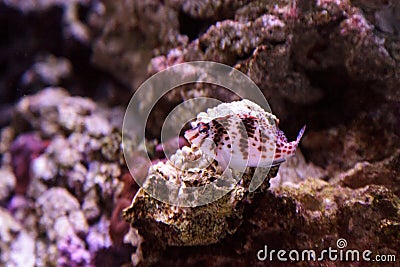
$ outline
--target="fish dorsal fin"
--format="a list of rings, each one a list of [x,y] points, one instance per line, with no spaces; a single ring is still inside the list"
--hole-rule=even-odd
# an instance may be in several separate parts
[[[298,144],[304,133],[306,128],[306,125],[304,125],[299,132],[297,137],[296,140],[297,144]]]

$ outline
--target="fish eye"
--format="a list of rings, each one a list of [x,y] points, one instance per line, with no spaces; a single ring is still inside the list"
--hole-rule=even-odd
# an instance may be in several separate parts
[[[208,125],[203,123],[199,123],[197,126],[199,127],[199,133],[202,134],[207,134],[209,129],[209,126]]]
[[[200,127],[199,132],[202,134],[206,134],[207,132],[207,128],[205,126],[201,126],[203,127]]]

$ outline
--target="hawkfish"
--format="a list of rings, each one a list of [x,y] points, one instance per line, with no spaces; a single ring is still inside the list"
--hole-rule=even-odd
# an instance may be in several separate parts
[[[191,144],[200,148],[203,152],[216,160],[223,170],[228,166],[234,169],[242,170],[247,167],[262,167],[266,168],[280,164],[285,161],[285,159],[294,155],[305,130],[305,126],[302,127],[294,141],[289,142],[286,137],[283,131],[278,128],[279,120],[272,114],[265,112],[265,116],[255,116],[245,112],[244,113],[232,114],[214,118],[208,122],[200,121],[191,129],[186,131],[184,136]]]

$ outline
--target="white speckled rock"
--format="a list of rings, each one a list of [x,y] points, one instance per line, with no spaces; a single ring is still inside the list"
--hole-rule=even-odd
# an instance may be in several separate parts
[[[18,222],[9,214],[7,210],[0,208],[0,266],[11,267],[17,267],[21,266],[26,267],[34,266],[35,258],[35,245],[34,240]]]
[[[82,205],[82,210],[87,220],[90,221],[94,220],[100,216],[101,214],[101,210],[97,203],[101,202],[94,186],[90,191],[88,191],[84,198]]]
[[[32,161],[31,166],[31,178],[34,179],[40,179],[45,181],[49,181],[54,180],[57,174],[57,168],[55,165],[54,161],[50,159],[48,155],[42,155]]]
[[[0,201],[3,201],[8,198],[14,189],[16,184],[16,179],[12,171],[5,168],[1,168],[0,171]]]
[[[109,224],[110,224],[106,216],[102,216],[98,222],[89,228],[89,232],[86,238],[87,244],[88,242],[89,251],[95,252],[103,248],[106,248],[111,247],[112,243],[111,239],[108,233],[109,233]]]
[[[84,123],[86,131],[87,132],[91,135],[97,137],[108,135],[111,133],[111,127],[108,120],[105,117],[98,115],[95,114],[90,116],[86,117]]]
[[[87,234],[88,230],[88,225],[83,213],[80,209],[80,205],[76,198],[63,188],[59,188],[55,187],[48,190],[39,197],[36,202],[36,211],[39,216],[38,227],[39,225],[39,231],[46,233],[50,240],[55,241],[60,238],[70,234]],[[58,227],[54,226],[58,225]]]

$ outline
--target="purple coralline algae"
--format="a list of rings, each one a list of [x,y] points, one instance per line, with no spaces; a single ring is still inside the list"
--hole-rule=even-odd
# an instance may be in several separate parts
[[[110,218],[116,203],[123,192],[124,181],[122,173],[124,161],[121,148],[121,134],[118,129],[121,124],[123,112],[119,109],[101,109],[90,99],[70,96],[63,88],[46,88],[35,95],[24,97],[16,106],[12,125],[2,130],[2,156],[1,202],[7,204],[9,211],[31,237],[35,251],[31,259],[35,266],[94,266],[96,254],[100,251],[121,245],[123,238],[120,243],[114,244],[110,236]],[[128,250],[135,251],[128,240],[124,244]],[[129,190],[123,194],[128,199]],[[128,229],[123,235],[128,233]]]

